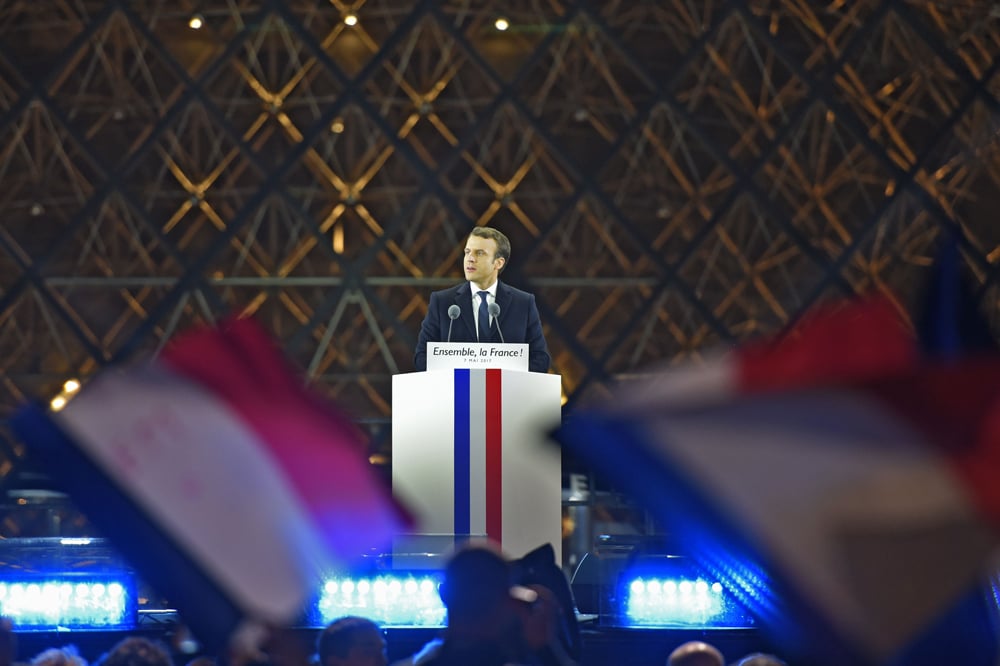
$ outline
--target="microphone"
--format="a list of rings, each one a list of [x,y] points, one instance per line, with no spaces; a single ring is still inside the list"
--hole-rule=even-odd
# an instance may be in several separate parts
[[[488,309],[489,314],[494,320],[501,338],[501,342],[505,344],[505,342],[501,328],[498,319],[501,310],[499,305],[495,302],[489,304]]]
[[[454,321],[459,317],[461,313],[461,309],[457,304],[453,304],[448,308],[447,313],[450,320],[449,325],[448,334],[446,342],[450,343],[450,339],[453,325]]]

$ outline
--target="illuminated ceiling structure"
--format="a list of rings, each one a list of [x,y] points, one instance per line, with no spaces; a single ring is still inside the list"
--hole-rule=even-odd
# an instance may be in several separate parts
[[[602,392],[610,380],[781,328],[823,299],[874,290],[892,293],[902,312],[911,313],[942,229],[961,230],[964,267],[980,285],[983,309],[996,324],[1000,227],[991,220],[1000,186],[997,56],[1000,51],[1000,11],[974,1],[834,0],[489,1],[357,2],[310,0],[37,0],[6,2],[0,25],[0,419],[25,398],[49,398],[69,378],[85,379],[104,366],[153,354],[178,330],[232,314],[255,315],[275,334],[312,382],[370,430],[376,460],[389,457],[390,375],[412,370],[412,352],[429,291],[459,282],[461,246],[472,225],[496,225],[510,236],[514,249],[506,280],[535,292],[569,406]],[[5,434],[0,476],[17,472],[24,451]]]

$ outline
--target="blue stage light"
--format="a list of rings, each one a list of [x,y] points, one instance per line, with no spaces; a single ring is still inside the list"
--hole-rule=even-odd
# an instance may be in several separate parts
[[[360,615],[371,619],[382,626],[395,627],[417,627],[436,628],[445,626],[446,612],[438,593],[440,572],[425,571],[412,573],[399,572],[368,575],[338,576],[327,579],[322,586],[310,623],[321,627],[344,615]]]
[[[681,625],[712,626],[726,614],[726,601],[720,583],[701,580],[637,578],[629,582],[626,604],[626,615],[632,625]]]
[[[136,583],[130,576],[36,574],[15,576],[8,574],[0,576],[0,614],[11,619],[17,630],[110,629],[134,629],[136,614]]]
[[[723,583],[710,577],[704,569],[685,557],[662,556],[638,559],[622,576],[618,596],[621,601],[620,615],[628,626],[704,628],[728,628],[753,626],[755,622],[743,605],[738,602],[736,596],[728,592]]]

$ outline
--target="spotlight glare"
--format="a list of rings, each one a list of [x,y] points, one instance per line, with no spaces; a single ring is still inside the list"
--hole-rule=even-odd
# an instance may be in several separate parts
[[[720,582],[711,583],[702,577],[690,578],[669,575],[661,578],[645,575],[627,578],[623,581],[621,613],[626,622],[632,626],[741,627],[753,626],[753,622],[737,604],[724,593]]]
[[[344,15],[343,20],[344,24],[350,27],[357,25],[358,21],[357,15],[353,13],[349,13]]]
[[[58,395],[53,398],[50,402],[51,409],[54,411],[58,411],[65,407],[67,401],[62,395]]]
[[[189,20],[188,24],[190,28],[194,30],[198,30],[203,27],[204,23],[203,17],[199,14],[194,14]]]
[[[63,386],[63,391],[66,393],[74,393],[79,390],[80,384],[78,380],[74,379],[68,379]]]
[[[434,576],[418,575],[411,573],[394,572],[355,578],[352,583],[354,593],[349,595],[342,594],[346,580],[339,585],[339,594],[332,594],[329,584],[325,585],[321,594],[314,607],[312,616],[318,624],[326,625],[335,618],[360,612],[384,626],[398,626],[443,627],[446,614],[442,601],[437,594],[437,581]]]
[[[494,25],[497,30],[503,32],[509,29],[510,25],[509,21],[503,17],[498,17],[495,21]]]
[[[78,575],[69,574],[79,582],[73,583],[57,574],[51,577],[13,583],[0,583],[0,588],[4,589],[3,611],[17,626],[31,630],[108,627],[131,628],[134,624],[135,603],[131,585],[127,581],[123,582],[101,578],[94,580],[80,580]]]

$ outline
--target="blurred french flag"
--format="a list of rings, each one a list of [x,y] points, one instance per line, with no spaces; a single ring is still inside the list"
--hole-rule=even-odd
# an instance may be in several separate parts
[[[214,328],[197,329],[176,338],[155,361],[123,370],[109,369],[92,380],[61,412],[53,413],[35,404],[20,411],[13,420],[14,429],[72,496],[75,502],[130,560],[142,576],[176,605],[185,621],[205,644],[219,648],[244,621],[283,626],[300,617],[324,573],[379,551],[410,524],[408,513],[393,500],[390,489],[369,466],[362,437],[353,424],[305,388],[271,338],[251,319],[234,319]]]
[[[795,663],[844,664],[997,663],[996,600],[989,597],[1000,522],[1000,353],[983,347],[968,353],[930,354],[904,322],[890,299],[875,297],[821,310],[777,339],[747,345],[694,367],[670,368],[616,388],[612,399],[569,415],[555,438],[648,506],[675,537],[682,538],[758,617]]]

